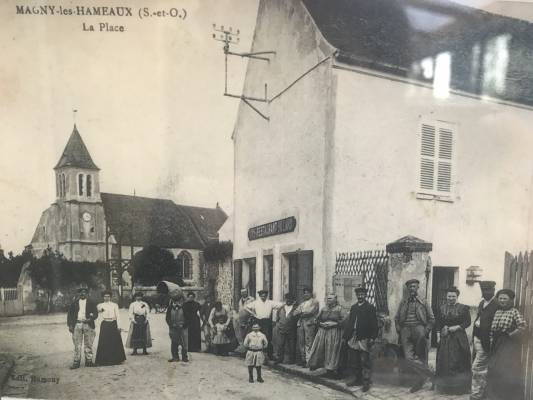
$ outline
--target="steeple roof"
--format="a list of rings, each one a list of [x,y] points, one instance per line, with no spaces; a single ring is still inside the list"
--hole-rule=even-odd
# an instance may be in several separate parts
[[[93,161],[77,129],[75,124],[72,133],[60,159],[54,169],[58,169],[62,167],[74,167],[95,170],[100,170]]]

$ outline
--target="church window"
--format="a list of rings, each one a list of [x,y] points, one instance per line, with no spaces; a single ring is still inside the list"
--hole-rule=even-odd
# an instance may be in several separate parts
[[[61,196],[60,189],[60,175],[57,175],[56,178],[56,197],[60,197]]]
[[[192,263],[192,256],[187,251],[183,251],[178,255],[177,259],[178,265],[178,271],[182,271],[182,275],[184,280],[192,280],[193,278]]]
[[[64,197],[66,194],[66,183],[65,174],[61,174],[60,179],[60,193],[61,197]]]
[[[91,197],[92,193],[92,176],[90,175],[86,175],[86,191],[87,197]]]
[[[79,174],[78,177],[78,191],[80,196],[84,195],[83,194],[83,181],[84,177],[83,174]]]

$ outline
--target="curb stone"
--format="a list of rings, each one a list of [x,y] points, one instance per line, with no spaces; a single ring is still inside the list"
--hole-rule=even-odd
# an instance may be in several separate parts
[[[2,395],[4,386],[7,381],[14,366],[14,358],[11,356],[7,354],[2,353],[1,355],[0,353],[0,396]]]

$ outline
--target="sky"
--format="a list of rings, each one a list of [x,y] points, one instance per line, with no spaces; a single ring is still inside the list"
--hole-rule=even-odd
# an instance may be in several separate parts
[[[77,127],[95,163],[100,169],[101,191],[152,197],[169,198],[180,204],[214,207],[218,201],[228,214],[232,211],[233,183],[233,146],[231,138],[239,101],[224,96],[224,62],[222,43],[212,40],[213,23],[240,29],[240,43],[233,50],[249,51],[259,2],[252,0],[192,0],[144,1],[29,1],[0,1],[0,137],[2,145],[0,161],[0,246],[6,251],[20,252],[31,240],[41,214],[55,199],[55,181],[53,168],[59,159],[73,128],[75,108]],[[132,7],[133,17],[89,16],[57,16],[59,4],[68,9],[79,5]],[[234,56],[230,59],[229,90],[240,94],[247,61]],[[56,15],[17,15],[15,5],[56,5]],[[185,19],[166,17],[138,18],[138,10],[145,7],[152,11],[168,11],[173,7],[187,11]],[[126,32],[99,32],[99,22],[125,26]],[[84,31],[82,23],[95,26],[96,32]]]

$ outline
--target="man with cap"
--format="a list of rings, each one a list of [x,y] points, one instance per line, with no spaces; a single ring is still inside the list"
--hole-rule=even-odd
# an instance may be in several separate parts
[[[371,347],[378,334],[378,324],[376,308],[366,301],[367,289],[363,287],[356,287],[355,291],[358,302],[351,307],[349,316],[344,331],[344,338],[350,352],[353,352],[355,378],[347,383],[348,386],[363,386],[362,391],[366,393],[369,389],[371,381],[371,362],[370,355]]]
[[[285,305],[278,310],[276,324],[279,335],[279,339],[277,359],[276,363],[283,363],[286,354],[288,357],[288,364],[294,364],[295,360],[297,319],[295,302],[293,294],[287,293],[285,296]]]
[[[428,352],[428,337],[435,323],[435,319],[430,305],[425,300],[418,298],[419,280],[415,279],[410,279],[405,284],[408,290],[408,297],[401,300],[395,319],[395,327],[400,339],[407,367],[417,376],[417,380],[410,390],[413,393],[421,389],[428,378],[432,378],[433,374],[428,366],[427,354]]]
[[[175,362],[179,361],[179,345],[181,348],[182,362],[189,362],[188,353],[188,329],[192,322],[192,318],[191,314],[186,312],[185,306],[185,299],[181,291],[172,291],[169,293],[170,299],[166,314],[166,321],[169,327],[169,334],[171,341],[171,359],[167,360],[170,362]]]
[[[285,303],[276,302],[268,299],[268,290],[258,290],[259,299],[249,303],[245,306],[245,310],[249,312],[254,317],[256,322],[260,325],[262,331],[267,338],[268,342],[267,354],[270,359],[273,359],[272,335],[272,316],[273,310],[282,307]]]
[[[67,323],[70,334],[71,333],[74,346],[74,360],[71,369],[76,369],[80,367],[81,357],[81,347],[83,342],[85,359],[85,366],[90,367],[94,366],[93,361],[93,356],[92,347],[95,337],[95,320],[98,316],[96,303],[87,298],[88,294],[88,288],[86,284],[81,284],[78,290],[78,297],[70,306],[67,315]]]
[[[254,301],[255,301],[254,297],[249,296],[247,288],[243,288],[240,292],[240,298],[237,304],[233,319],[235,329],[235,333],[237,340],[239,344],[240,351],[244,351],[243,344],[244,339],[247,333],[248,328],[249,324],[249,319],[250,315],[245,309],[246,305]]]
[[[311,349],[317,330],[317,319],[319,312],[319,304],[317,300],[313,298],[312,289],[308,287],[303,288],[302,301],[296,311],[298,317],[297,328],[297,346],[300,357],[300,365],[303,367],[307,367],[307,361],[309,360]]]
[[[473,335],[473,354],[472,373],[471,400],[479,400],[485,397],[485,391],[487,383],[487,376],[490,351],[490,333],[493,319],[495,314],[498,309],[498,303],[495,297],[495,282],[491,281],[480,281],[479,283],[483,299],[479,304],[476,318],[474,322]]]

